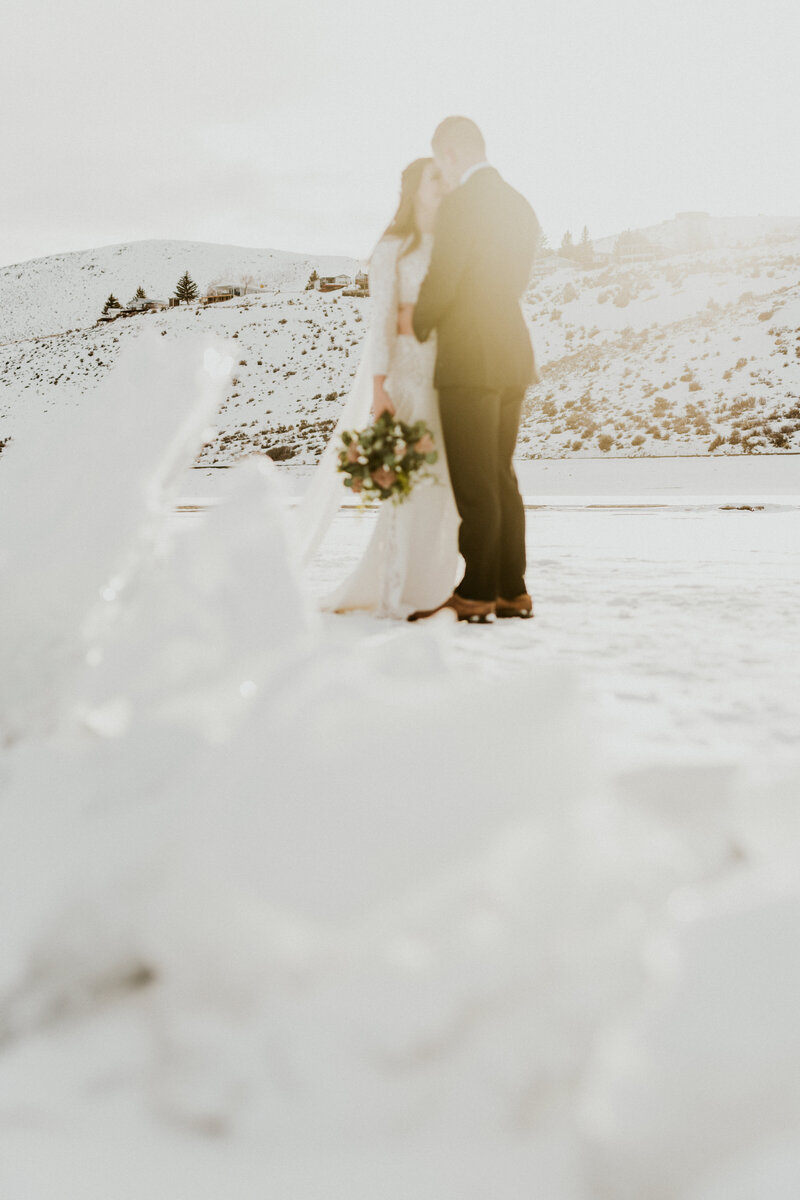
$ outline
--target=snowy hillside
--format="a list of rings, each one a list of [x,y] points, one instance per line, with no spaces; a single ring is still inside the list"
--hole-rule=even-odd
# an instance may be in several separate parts
[[[653,262],[586,269],[566,262],[536,276],[524,302],[544,381],[529,394],[519,447],[521,458],[800,451],[800,239],[776,241],[773,233],[750,244],[661,257]],[[204,463],[227,463],[253,451],[300,463],[314,463],[332,427],[355,370],[369,317],[369,300],[303,291],[310,271],[354,273],[357,262],[180,242],[148,242],[44,259],[0,270],[0,439],[23,436],[29,418],[82,403],[85,393],[105,378],[122,348],[151,328],[178,342],[190,333],[209,333],[231,341],[236,369],[216,422],[218,434],[202,454]],[[214,278],[251,274],[264,286],[258,294],[205,308],[196,305],[118,320],[107,327],[94,324],[110,291],[125,303],[140,284],[152,298],[167,299],[185,269],[203,289]]]
[[[792,242],[682,254],[649,262],[587,270],[568,264],[540,278],[529,292],[526,307],[543,370],[543,383],[530,394],[521,448],[523,456],[565,457],[574,454],[690,454],[800,450],[800,238]]]
[[[1,588],[0,701],[0,1196],[6,1200],[794,1200],[800,1193],[800,960],[800,815],[797,503],[752,510],[531,512],[527,549],[538,619],[472,628],[441,617],[419,624],[315,613],[312,598],[361,555],[375,515],[343,512],[310,573],[300,576],[279,467],[251,459],[224,473],[225,503],[177,516],[184,480],[235,367],[226,344],[189,336],[173,345],[153,328],[121,349],[118,364],[75,411],[48,414],[38,437],[14,438],[0,469],[0,567],[15,586]]]
[[[642,228],[636,231],[661,250],[677,252],[700,248],[740,248],[771,240],[794,239],[800,237],[800,217],[774,217],[764,216],[714,217],[704,212],[685,212],[655,225]],[[595,250],[608,253],[613,251],[617,239],[615,235],[594,242]]]
[[[140,285],[149,297],[166,301],[174,293],[179,277],[187,270],[203,293],[209,283],[221,279],[237,281],[248,274],[268,292],[302,290],[315,267],[322,274],[342,272],[352,274],[357,265],[355,260],[339,257],[316,258],[280,251],[184,241],[149,240],[51,256],[0,268],[0,343],[43,336],[94,325],[110,292],[125,305]]]

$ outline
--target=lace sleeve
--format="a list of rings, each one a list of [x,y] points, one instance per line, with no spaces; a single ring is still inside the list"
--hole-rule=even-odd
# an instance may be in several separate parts
[[[369,286],[372,303],[372,316],[371,320],[372,340],[371,366],[373,375],[387,375],[392,351],[397,334],[398,288],[397,273],[398,239],[392,238],[381,241],[374,251],[370,266]]]

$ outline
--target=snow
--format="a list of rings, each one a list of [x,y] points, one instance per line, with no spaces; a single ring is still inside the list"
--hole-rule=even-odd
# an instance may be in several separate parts
[[[443,617],[420,626],[318,613],[313,601],[355,563],[376,516],[345,507],[310,570],[301,575],[292,547],[292,502],[308,482],[308,465],[277,465],[259,454],[226,469],[194,468],[230,395],[248,315],[253,348],[270,321],[287,354],[310,314],[279,293],[221,314],[184,310],[144,320],[134,335],[106,345],[91,387],[42,381],[26,396],[24,370],[10,378],[12,438],[0,458],[0,624],[7,635],[0,646],[0,1196],[23,1200],[329,1198],[333,1200],[530,1200],[787,1200],[800,1190],[800,1044],[798,1029],[800,631],[796,622],[800,501],[796,456],[529,459],[518,464],[528,504],[528,561],[537,619],[466,628]],[[325,320],[360,324],[331,303]]]
[[[275,250],[155,239],[50,256],[0,268],[0,305],[3,341],[18,341],[56,333],[75,326],[87,327],[97,319],[110,292],[123,302],[142,285],[148,297],[173,295],[179,278],[187,270],[203,292],[209,284],[225,279],[237,282],[244,276],[252,277],[253,285],[271,295],[278,291],[302,291],[312,270],[321,266],[326,274],[342,271],[352,276],[357,265],[354,260],[331,256],[319,258]]]
[[[800,295],[800,241],[675,255],[652,263],[590,270],[566,267],[533,283],[526,308],[540,362],[546,364],[542,384],[529,396],[521,440],[520,456],[567,457],[597,455],[602,436],[613,455],[705,454],[713,444],[718,454],[800,448]]]
[[[746,243],[671,255],[651,263],[583,269],[569,263],[533,281],[523,305],[542,369],[543,382],[529,393],[519,447],[521,460],[702,454],[731,455],[800,450],[800,239],[790,230],[778,241],[755,222]],[[311,272],[355,274],[358,262],[186,242],[143,242],[36,260],[0,270],[0,438],[25,436],[29,421],[79,409],[114,367],[123,348],[149,329],[173,343],[198,334],[235,341],[234,370],[214,418],[219,433],[201,453],[202,463],[229,464],[255,451],[306,466],[315,463],[336,420],[357,365],[369,314],[370,300],[303,290]],[[215,278],[248,274],[264,286],[256,294],[204,308],[196,304],[95,325],[109,291],[123,298],[142,283],[150,294],[169,295],[186,269],[202,288]]]
[[[25,588],[4,587],[0,607],[3,628],[15,630],[15,638],[4,654],[0,696],[0,724],[8,730],[36,721],[32,708],[23,711],[20,705],[57,706],[61,678],[68,674],[83,632],[82,623],[97,592],[111,605],[143,555],[152,554],[158,535],[157,506],[168,492],[178,467],[185,463],[185,444],[200,442],[218,406],[221,386],[230,373],[231,359],[226,347],[192,338],[174,350],[149,330],[138,345],[126,347],[114,376],[109,376],[75,413],[62,412],[32,424],[24,442],[7,450],[0,475],[0,497],[9,516],[0,553],[4,578],[25,581]],[[95,459],[79,471],[84,454]],[[66,447],[78,447],[79,459]],[[99,447],[107,457],[98,463]],[[186,388],[186,377],[197,386]]]
[[[490,642],[477,642],[464,631],[453,634],[467,659],[477,666],[485,649],[495,667],[500,659],[510,670],[535,669],[542,656],[576,667],[608,723],[607,746],[618,746],[625,760],[699,758],[768,761],[794,754],[800,719],[798,676],[800,648],[795,619],[800,513],[798,502],[760,511],[687,506],[674,502],[664,508],[578,507],[572,503],[527,511],[528,579],[539,617],[529,626],[509,622],[497,627]],[[370,530],[372,517],[354,512],[341,518],[318,560],[312,582],[321,593],[352,566]]]
[[[715,217],[703,213],[683,214],[696,220],[683,221],[680,216],[637,231],[655,246],[665,249],[681,250],[686,248],[687,241],[699,237],[707,246],[722,247],[742,247],[761,240],[777,243],[797,237],[800,232],[800,218],[788,216],[784,217],[760,215],[756,217],[741,216]],[[595,250],[612,254],[616,241],[616,236],[595,241]]]

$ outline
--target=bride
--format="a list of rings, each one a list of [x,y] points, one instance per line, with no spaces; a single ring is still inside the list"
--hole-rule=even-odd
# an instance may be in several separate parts
[[[433,158],[419,158],[404,169],[398,210],[375,250],[370,264],[371,326],[350,395],[298,511],[302,562],[309,563],[347,492],[337,471],[340,432],[361,428],[387,411],[406,423],[424,420],[432,432],[439,460],[430,469],[433,478],[419,483],[402,503],[382,502],[371,538],[357,566],[335,591],[321,600],[322,609],[338,612],[366,610],[380,617],[405,618],[411,611],[433,608],[454,588],[458,563],[458,516],[449,480],[436,393],[433,382],[436,348],[435,336],[420,344],[413,334],[410,316],[430,261],[435,217],[444,188]]]

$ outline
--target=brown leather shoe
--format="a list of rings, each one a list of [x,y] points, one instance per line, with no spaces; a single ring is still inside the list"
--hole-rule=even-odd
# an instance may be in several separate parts
[[[529,594],[523,593],[510,601],[498,596],[496,603],[496,614],[498,618],[511,618],[516,617],[528,620],[534,616],[532,599]]]
[[[491,601],[476,601],[463,598],[457,594],[453,594],[442,604],[436,608],[429,610],[422,610],[411,613],[408,617],[407,621],[415,621],[427,619],[444,610],[449,609],[455,612],[458,620],[476,624],[485,624],[493,621],[495,614],[495,604]]]

